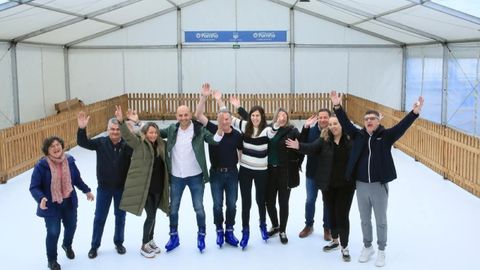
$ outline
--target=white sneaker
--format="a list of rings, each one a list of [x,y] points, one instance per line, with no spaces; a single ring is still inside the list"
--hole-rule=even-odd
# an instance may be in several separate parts
[[[383,267],[385,264],[385,256],[386,258],[385,251],[383,250],[379,250],[377,256],[377,258],[375,264],[378,267]]]
[[[351,256],[350,256],[348,247],[346,247],[341,249],[342,257],[343,261],[348,262],[352,261],[351,260]]]
[[[161,252],[161,251],[160,247],[157,246],[153,239],[147,244],[149,244],[152,249],[153,249],[156,254],[162,253]]]
[[[375,253],[375,249],[374,251],[373,246],[369,246],[371,247],[364,247],[361,252],[361,254],[358,260],[360,263],[364,263],[369,261],[371,256]]]
[[[154,258],[155,256],[155,252],[152,248],[149,243],[147,243],[143,245],[142,246],[140,251],[141,255],[142,255],[147,258]]]

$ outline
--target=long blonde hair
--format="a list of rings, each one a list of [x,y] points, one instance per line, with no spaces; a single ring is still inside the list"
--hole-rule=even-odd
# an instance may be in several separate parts
[[[158,136],[157,137],[156,141],[155,141],[157,144],[156,150],[157,156],[159,156],[161,151],[164,151],[165,147],[164,146],[165,143],[162,138],[160,134],[160,131],[157,124],[153,122],[147,122],[146,124],[142,126],[141,131],[141,137],[142,141],[145,141],[146,140],[146,136],[145,136],[149,128],[151,127],[155,128],[156,131]]]

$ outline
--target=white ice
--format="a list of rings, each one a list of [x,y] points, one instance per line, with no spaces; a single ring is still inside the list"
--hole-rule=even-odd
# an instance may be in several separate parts
[[[353,260],[348,263],[342,261],[339,250],[329,253],[322,252],[322,247],[328,243],[323,240],[321,194],[317,202],[315,233],[306,239],[299,239],[298,234],[304,226],[305,187],[303,174],[300,186],[292,190],[290,201],[290,213],[287,231],[289,244],[281,245],[278,236],[262,242],[258,228],[258,211],[252,193],[251,225],[251,237],[247,250],[226,246],[218,248],[215,243],[216,237],[213,222],[211,193],[209,184],[205,185],[204,202],[207,224],[206,250],[201,255],[196,246],[196,222],[189,191],[185,189],[180,210],[179,225],[180,247],[167,254],[163,247],[168,239],[168,219],[162,212],[158,212],[154,239],[162,249],[162,253],[153,259],[146,259],[139,254],[145,215],[138,217],[128,213],[125,231],[126,255],[118,255],[114,249],[113,238],[114,219],[112,208],[105,227],[102,243],[96,259],[90,259],[86,256],[90,246],[95,203],[87,201],[85,196],[79,191],[78,224],[73,246],[76,256],[74,260],[67,259],[61,247],[62,235],[59,241],[58,260],[63,269],[192,269],[202,270],[265,269],[374,269],[375,255],[369,262],[361,264],[357,262],[362,245],[362,237],[358,209],[355,197],[350,214],[350,252]],[[398,150],[392,149],[399,179],[390,183],[390,192],[388,212],[388,238],[385,269],[438,269],[473,270],[480,269],[480,263],[477,257],[480,240],[480,199],[469,193]],[[0,269],[47,269],[45,246],[46,233],[43,219],[35,216],[36,204],[28,191],[32,169],[0,185]],[[96,189],[95,152],[76,147],[68,152],[75,157],[84,180],[92,189]],[[239,191],[235,231],[237,238],[241,238],[241,200]]]

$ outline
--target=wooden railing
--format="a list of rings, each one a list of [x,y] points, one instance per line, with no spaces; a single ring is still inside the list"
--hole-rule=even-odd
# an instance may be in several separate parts
[[[417,119],[412,126],[400,140],[394,145],[409,155],[413,157],[444,177],[452,181],[466,190],[480,197],[480,138],[467,135],[451,128],[422,119]],[[364,112],[368,109],[375,109],[383,114],[382,124],[388,128],[399,122],[408,112],[402,112],[355,96],[349,95],[346,100],[349,106],[348,114],[355,123],[363,123]]]
[[[64,139],[65,143],[65,148],[68,149],[76,145],[76,133],[78,126],[77,119],[78,110],[65,112],[42,119],[0,130],[0,183],[4,183],[9,179],[33,167],[42,155],[41,148],[43,139],[49,136],[56,135]],[[126,108],[128,103],[127,95],[106,100],[89,105],[83,108],[91,117],[89,123],[87,130],[90,136],[98,134],[106,130],[107,122],[114,114],[115,109],[115,105],[120,104]]]
[[[402,138],[396,143],[396,147],[413,157],[441,175],[474,194],[480,197],[480,138],[469,136],[453,129],[433,123],[423,119],[418,119]],[[70,148],[76,144],[76,111],[63,113],[43,119],[6,129],[0,131],[0,182],[4,182],[8,179],[32,167],[42,155],[40,150],[42,141],[45,137],[56,134],[65,139],[66,147]],[[113,116],[116,104],[137,110],[141,119],[156,119],[160,120],[175,119],[176,108],[184,103],[194,111],[200,94],[129,94],[114,98],[89,105],[85,108],[91,116],[88,129],[89,135],[97,134],[105,130],[107,120]],[[278,107],[282,107],[290,112],[291,118],[304,119],[316,112],[320,108],[331,108],[328,94],[324,93],[294,94],[275,94],[241,94],[237,95],[243,105],[247,110],[251,107],[258,104],[264,107],[267,115],[270,119]],[[351,95],[345,95],[344,107],[352,120],[358,123],[363,123],[363,113],[368,109],[374,109],[379,111],[385,116],[381,123],[387,127],[391,127],[403,118],[406,113]],[[209,99],[206,104],[206,114],[210,117],[215,117],[217,106],[213,100]],[[223,98],[227,101],[230,95],[226,94]],[[233,111],[231,105],[226,101],[227,106]]]
[[[281,107],[289,111],[291,119],[302,119],[307,118],[320,109],[318,108],[331,108],[330,99],[327,93],[282,94],[269,93],[261,94],[236,94],[240,101],[242,106],[248,110],[255,105],[261,105],[265,110],[267,118],[271,119],[276,110]],[[135,109],[138,113],[141,119],[152,119],[171,120],[175,119],[175,114],[176,110],[179,105],[187,105],[193,112],[199,100],[199,94],[195,93],[185,94],[161,94],[157,93],[145,94],[133,93],[135,94],[128,94],[129,102],[129,108]],[[215,101],[210,97],[205,104],[205,114],[209,117],[214,117],[218,107]],[[228,101],[232,94],[224,94],[223,99],[230,110],[235,113],[233,106]]]

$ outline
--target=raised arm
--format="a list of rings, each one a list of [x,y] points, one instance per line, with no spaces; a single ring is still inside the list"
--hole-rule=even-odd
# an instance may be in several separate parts
[[[331,91],[330,96],[333,106],[334,111],[341,125],[343,130],[350,136],[354,136],[355,133],[359,131],[359,129],[352,124],[348,118],[341,105],[343,94],[339,93],[338,95],[336,91]]]
[[[216,101],[216,102],[220,109],[225,108],[226,108],[226,106],[222,99],[222,95],[221,91],[217,90],[214,90],[212,93],[212,95]]]
[[[248,112],[240,105],[240,100],[235,96],[231,96],[230,98],[230,102],[234,107],[237,111],[237,113],[241,116],[243,120],[248,120],[248,116],[249,116]]]
[[[88,124],[90,117],[89,115],[88,117],[84,111],[80,111],[77,116],[78,127],[77,134],[77,144],[82,147],[91,150],[96,150],[97,146],[94,140],[87,139],[87,135],[86,128]]]
[[[421,95],[416,102],[413,105],[412,111],[405,116],[401,121],[394,126],[388,130],[387,134],[388,134],[387,138],[389,139],[392,144],[396,141],[402,136],[418,117],[420,113],[424,103],[424,99]]]
[[[202,123],[203,126],[206,126],[208,122],[208,118],[204,115],[205,109],[205,103],[207,99],[210,94],[210,87],[209,83],[204,83],[202,86],[200,98],[195,112],[195,116],[198,122]]]
[[[312,125],[314,125],[315,122],[317,122],[318,116],[317,114],[314,114],[306,120],[300,134],[298,139],[299,139],[300,142],[306,142],[308,139],[309,131]]]
[[[201,128],[203,129],[203,137],[205,142],[212,145],[216,145],[223,139],[224,133],[221,129],[220,127],[222,126],[223,120],[221,117],[217,117],[218,125],[217,124],[217,129],[215,133],[211,133],[206,127]]]
[[[120,128],[122,136],[130,147],[134,149],[140,145],[140,138],[139,138],[132,133],[128,127],[126,122],[124,121],[122,109],[120,105],[116,105],[116,108],[115,115],[117,119],[120,124]]]

